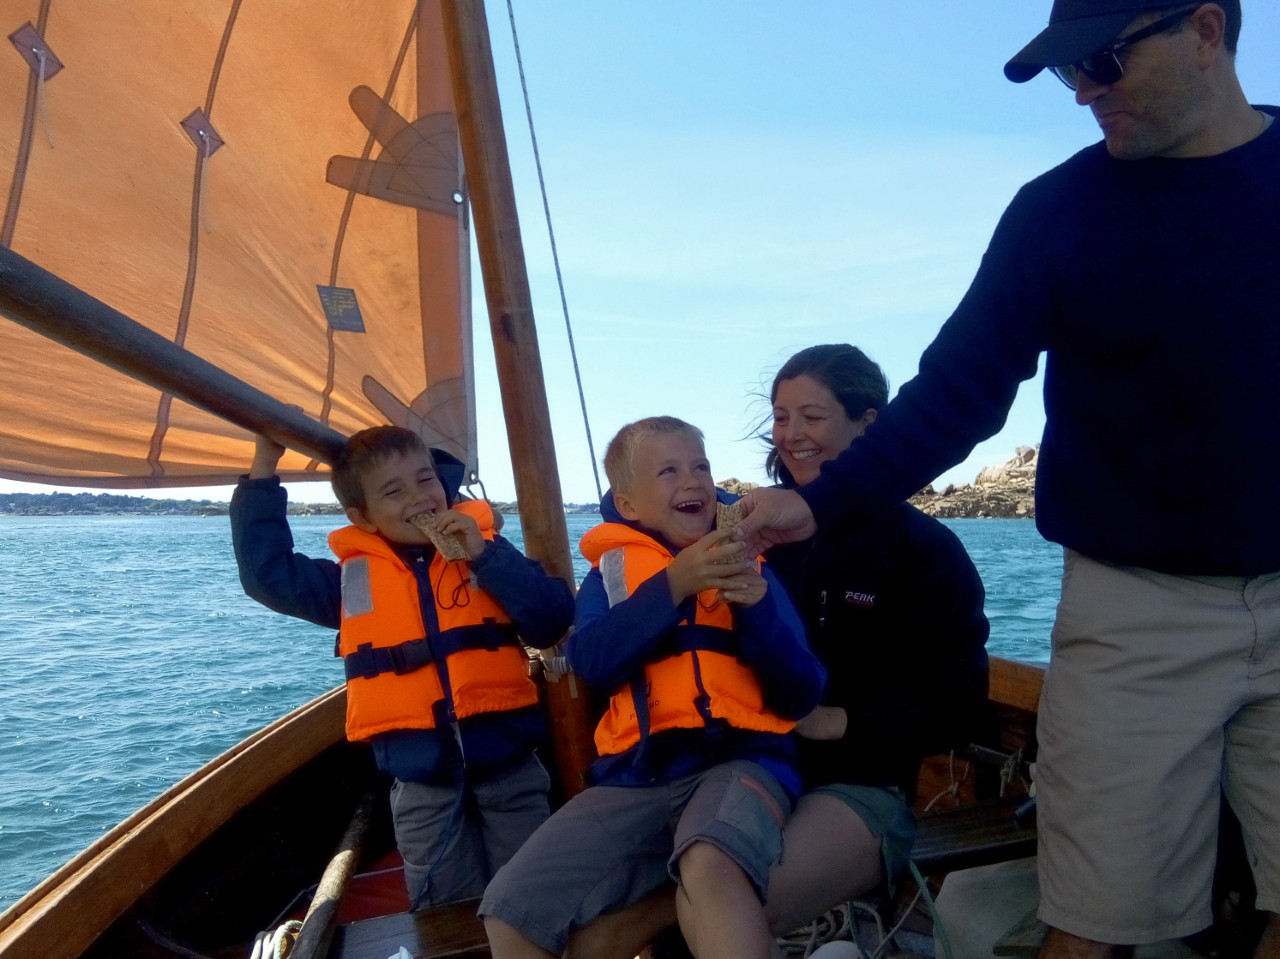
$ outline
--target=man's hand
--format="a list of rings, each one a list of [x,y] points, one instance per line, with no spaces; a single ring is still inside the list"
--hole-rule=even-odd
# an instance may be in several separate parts
[[[486,542],[480,532],[477,521],[470,515],[451,509],[438,514],[438,524],[437,529],[440,534],[454,536],[461,544],[467,555],[468,560],[473,561],[478,558],[486,546]]]
[[[845,708],[819,705],[810,714],[798,721],[795,726],[795,733],[806,739],[832,741],[842,739],[847,729],[848,716]]]
[[[744,544],[747,553],[757,556],[773,545],[804,540],[817,533],[817,526],[812,513],[804,499],[795,491],[776,488],[755,488],[746,493],[742,500],[745,517],[733,530],[733,538]]]
[[[252,479],[270,478],[276,475],[278,462],[286,448],[260,433],[255,440],[255,455],[247,475]]]
[[[753,569],[754,564],[745,559],[746,553],[741,545],[733,541],[731,531],[715,530],[679,552],[666,569],[673,602],[678,605],[689,597],[708,589],[725,590],[742,589],[738,576]]]

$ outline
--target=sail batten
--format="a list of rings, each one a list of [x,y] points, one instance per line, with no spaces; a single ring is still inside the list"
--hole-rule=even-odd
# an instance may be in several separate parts
[[[342,435],[390,421],[413,429],[475,470],[475,424],[470,342],[469,219],[438,8],[431,2],[143,0],[125,5],[103,5],[87,0],[0,0],[0,35],[34,32],[62,64],[36,97],[32,66],[15,44],[0,53],[0,206],[5,246],[201,359]],[[0,477],[83,486],[189,486],[233,482],[252,458],[253,435],[243,427],[11,323],[0,323]],[[280,464],[285,478],[313,475],[323,458],[290,450]],[[41,99],[55,146],[39,134]]]

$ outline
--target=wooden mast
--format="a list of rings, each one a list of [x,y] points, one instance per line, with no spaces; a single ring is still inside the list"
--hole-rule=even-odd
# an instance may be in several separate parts
[[[541,562],[548,571],[573,583],[574,578],[536,331],[483,0],[440,0],[456,111],[486,297],[526,553]],[[584,787],[586,770],[593,756],[586,688],[571,678],[546,685],[558,771],[566,799]]]

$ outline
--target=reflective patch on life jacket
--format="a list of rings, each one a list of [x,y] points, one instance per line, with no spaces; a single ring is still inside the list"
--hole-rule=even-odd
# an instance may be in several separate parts
[[[625,551],[621,546],[607,551],[600,556],[599,565],[609,603],[611,608],[617,605],[628,597],[625,572]]]
[[[357,616],[372,612],[374,608],[370,576],[369,561],[367,557],[357,557],[344,561],[341,565],[341,598],[343,615],[347,617]]]

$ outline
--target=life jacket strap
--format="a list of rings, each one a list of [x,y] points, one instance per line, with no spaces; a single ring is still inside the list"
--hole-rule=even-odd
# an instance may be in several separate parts
[[[374,648],[370,643],[360,644],[355,651],[343,657],[346,680],[358,678],[370,679],[385,673],[405,675],[462,650],[473,649],[495,651],[504,646],[519,646],[520,642],[514,626],[487,620],[480,624],[461,626],[446,630],[433,638],[425,637],[400,643],[394,646]]]

